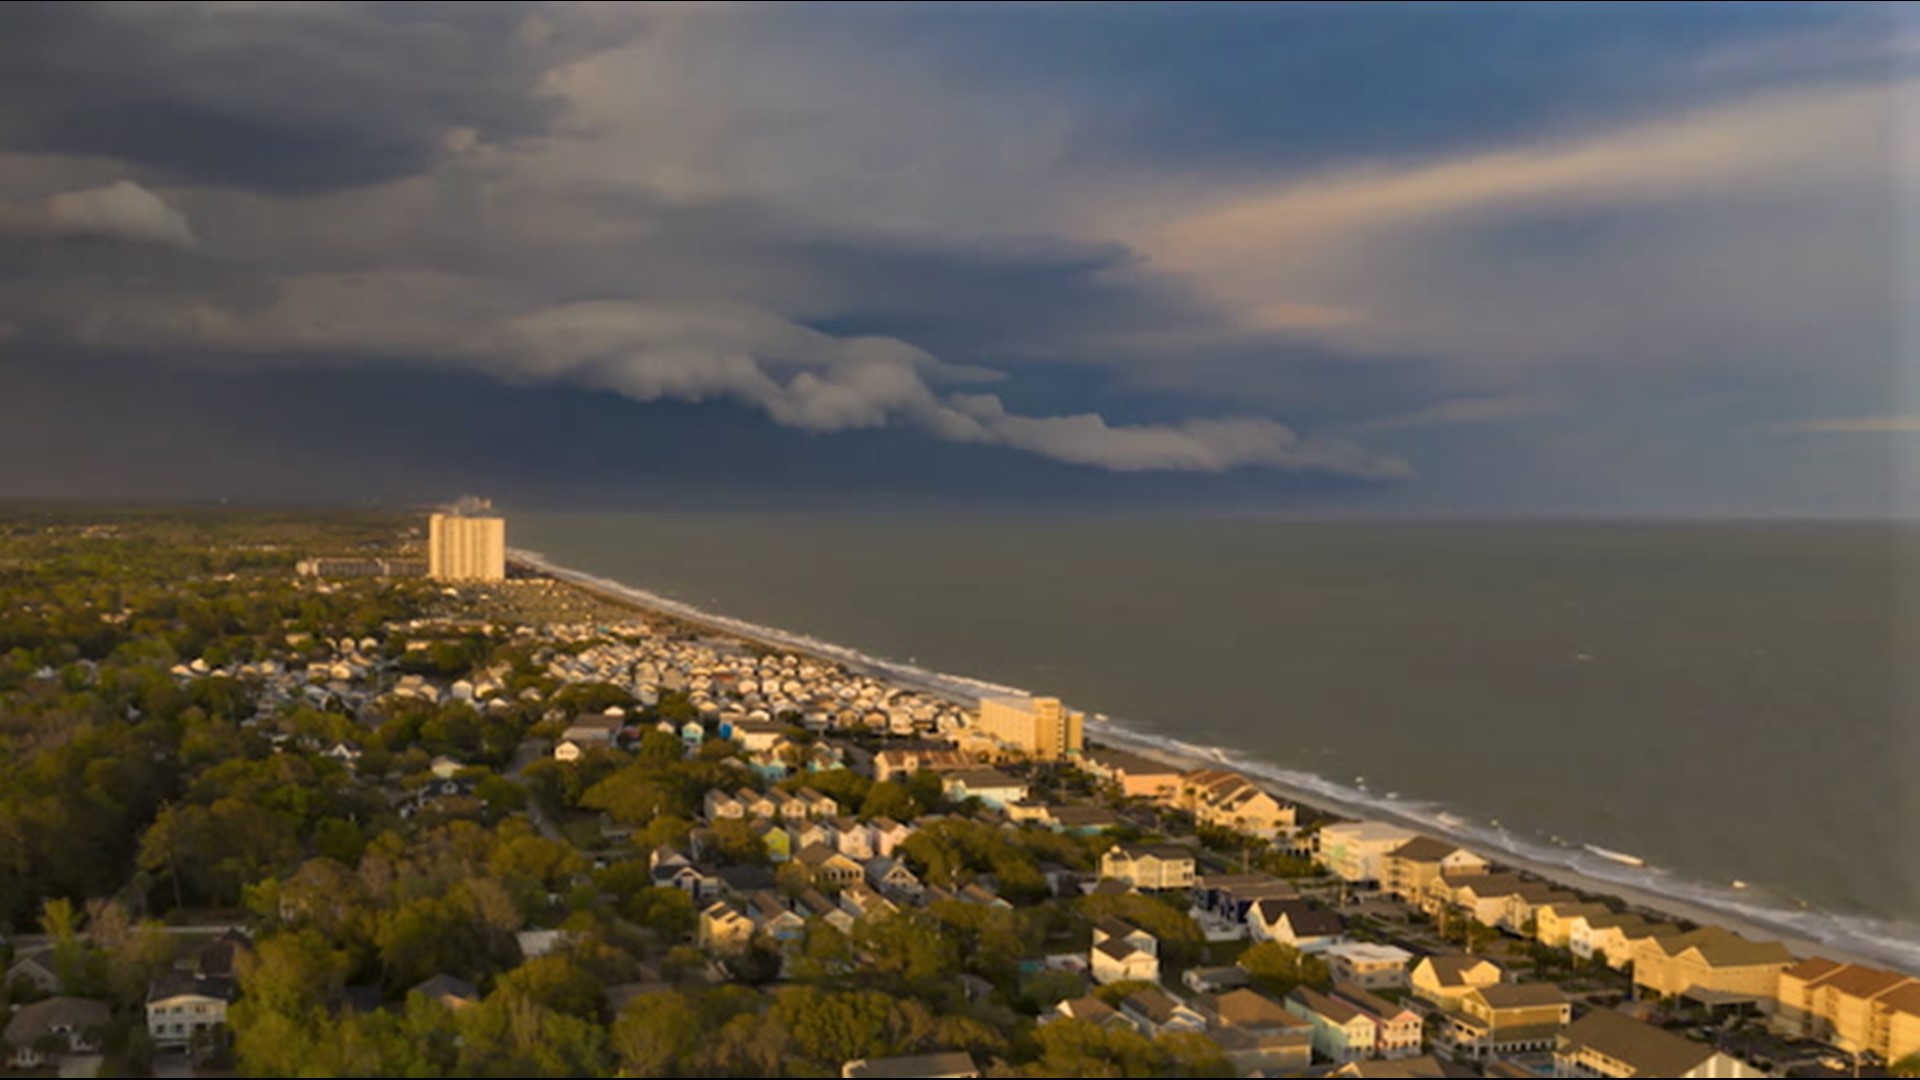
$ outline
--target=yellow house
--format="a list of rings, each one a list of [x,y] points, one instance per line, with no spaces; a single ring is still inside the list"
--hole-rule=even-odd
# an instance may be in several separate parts
[[[1714,1004],[1736,1001],[1755,1003],[1764,1012],[1771,1012],[1777,1000],[1779,974],[1795,963],[1792,954],[1779,942],[1751,942],[1719,926],[1708,926],[1683,934],[1649,938],[1638,942],[1633,953],[1633,976],[1636,990],[1660,997],[1688,997]]]
[[[1443,1039],[1458,1052],[1474,1058],[1528,1052],[1552,1051],[1559,1032],[1571,1022],[1571,1003],[1557,986],[1547,983],[1501,983],[1471,989],[1461,998],[1458,1010],[1443,1012]]]
[[[1404,901],[1416,902],[1424,895],[1428,884],[1444,875],[1459,877],[1486,873],[1489,865],[1486,859],[1453,843],[1424,835],[1415,837],[1388,853],[1383,888]]]
[[[697,941],[701,947],[720,952],[734,952],[746,948],[750,943],[754,930],[754,923],[730,901],[718,901],[702,910],[697,929]]]
[[[1195,858],[1192,850],[1178,845],[1155,844],[1151,845],[1115,845],[1101,856],[1100,876],[1124,881],[1138,889],[1187,889],[1193,885],[1195,878]]]
[[[1412,993],[1444,1010],[1455,1012],[1460,1011],[1462,999],[1473,990],[1499,984],[1504,980],[1505,970],[1498,964],[1485,958],[1459,953],[1448,953],[1424,957],[1413,967],[1409,979]]]
[[[1541,905],[1534,909],[1535,939],[1541,944],[1556,948],[1570,948],[1572,921],[1584,916],[1593,917],[1604,916],[1612,912],[1605,904],[1594,902],[1582,902],[1577,899]]]
[[[1873,1053],[1890,1062],[1920,1051],[1920,981],[1902,974],[1814,957],[1784,970],[1779,977],[1779,1007],[1770,1024],[1776,1032],[1786,1035],[1823,1040],[1845,1051]]]

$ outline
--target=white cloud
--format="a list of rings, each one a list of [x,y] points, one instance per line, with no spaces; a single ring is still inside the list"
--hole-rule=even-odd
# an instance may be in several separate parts
[[[1898,173],[1890,147],[1920,121],[1896,102],[1897,84],[1801,88],[1603,131],[1417,161],[1397,161],[1305,179],[1291,177],[1222,186],[1198,200],[1169,201],[1157,220],[1129,195],[1093,214],[1145,254],[1149,269],[1187,281],[1249,333],[1313,339],[1355,354],[1429,357],[1489,372],[1571,364],[1648,365],[1750,364],[1838,352],[1884,365],[1892,238],[1912,185]]]
[[[190,249],[198,244],[187,218],[155,193],[130,180],[122,179],[97,187],[55,194],[46,198],[40,212],[46,228],[59,234],[97,236]]]
[[[1549,395],[1527,394],[1510,394],[1497,396],[1448,399],[1419,409],[1357,424],[1355,429],[1368,431],[1395,430],[1489,422],[1537,416],[1557,411],[1562,405],[1560,400]]]

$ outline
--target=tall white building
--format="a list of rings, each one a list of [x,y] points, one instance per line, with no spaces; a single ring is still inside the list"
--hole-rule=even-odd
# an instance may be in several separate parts
[[[428,573],[432,579],[444,581],[498,581],[505,579],[505,518],[488,513],[435,513],[430,517]]]

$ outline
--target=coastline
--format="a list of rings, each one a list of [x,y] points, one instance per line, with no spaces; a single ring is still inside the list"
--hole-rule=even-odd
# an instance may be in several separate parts
[[[1838,922],[1842,917],[1812,910],[1804,914],[1759,904],[1680,896],[1651,886],[1527,853],[1464,828],[1418,815],[1412,803],[1401,809],[1346,797],[1329,781],[1245,760],[1225,748],[1193,747],[1133,729],[1104,717],[1088,718],[1088,733],[1103,742],[1184,769],[1221,766],[1237,769],[1275,795],[1332,817],[1383,821],[1419,833],[1444,838],[1480,852],[1500,864],[1578,893],[1609,898],[1650,918],[1724,927],[1752,940],[1778,940],[1798,957],[1817,956],[1920,975],[1920,941],[1873,938],[1861,931],[1838,925],[1826,936],[1794,923],[1796,919]],[[981,694],[1027,692],[1021,689],[886,661],[800,633],[759,625],[699,609],[637,587],[553,563],[537,552],[511,548],[509,560],[610,603],[684,623],[764,647],[785,650],[838,664],[856,673],[886,680],[902,687],[976,708]],[[1677,878],[1674,885],[1700,891],[1708,885]],[[1658,877],[1663,871],[1632,868],[1638,874]],[[1582,852],[1569,850],[1568,858],[1580,858]]]

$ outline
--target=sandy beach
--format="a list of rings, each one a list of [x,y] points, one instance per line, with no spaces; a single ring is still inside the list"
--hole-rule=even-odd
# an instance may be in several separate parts
[[[1569,867],[1527,858],[1506,850],[1488,850],[1429,822],[1395,814],[1386,808],[1348,804],[1323,792],[1304,790],[1263,777],[1250,777],[1276,796],[1337,818],[1386,821],[1423,834],[1442,836],[1481,851],[1499,864],[1583,894],[1610,898],[1651,918],[1721,926],[1754,940],[1778,940],[1799,957],[1818,956],[1879,967],[1912,968],[1901,957],[1842,947],[1816,940],[1782,921],[1699,903],[1591,875]],[[513,551],[513,560],[617,607],[723,634],[765,648],[786,650],[842,665],[857,673],[882,678],[905,688],[976,708],[980,693],[1001,689],[990,684],[880,662],[851,649],[709,613],[632,587],[551,563],[534,552]],[[1241,767],[1229,754],[1226,760],[1174,750],[1141,734],[1090,718],[1087,734],[1104,744],[1131,751],[1180,768]]]

